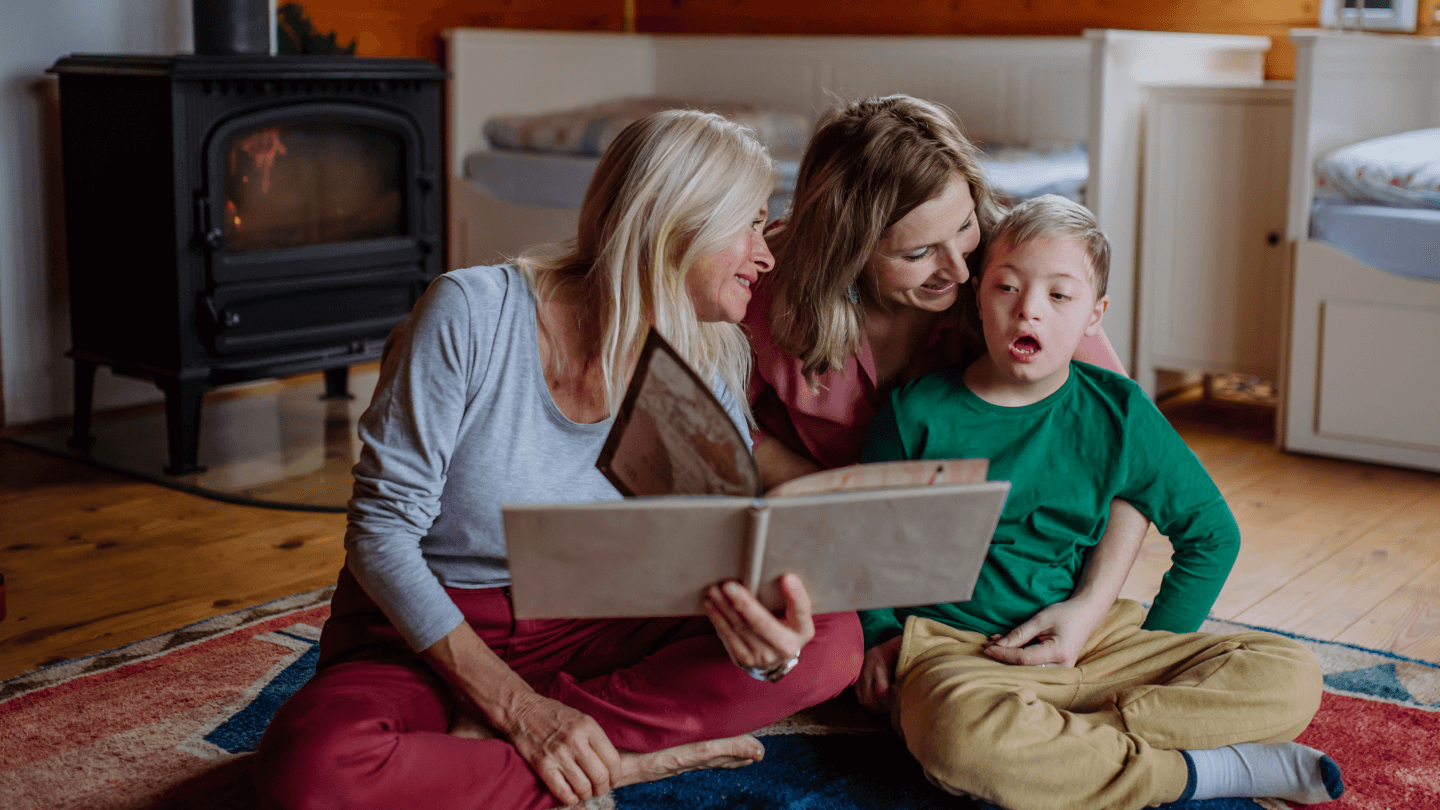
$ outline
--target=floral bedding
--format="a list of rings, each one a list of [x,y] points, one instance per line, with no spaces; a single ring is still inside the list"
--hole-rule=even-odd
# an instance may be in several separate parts
[[[670,109],[698,109],[715,112],[752,129],[773,154],[798,153],[804,148],[812,127],[810,119],[802,114],[773,109],[749,102],[709,102],[663,97],[634,97],[611,100],[590,106],[531,115],[505,115],[492,118],[484,124],[484,135],[493,149],[599,156],[625,126],[652,113]]]
[[[1356,202],[1381,204],[1402,207],[1440,209],[1440,127],[1402,133],[1352,144],[1332,151],[1317,161],[1316,197],[1337,197]]]

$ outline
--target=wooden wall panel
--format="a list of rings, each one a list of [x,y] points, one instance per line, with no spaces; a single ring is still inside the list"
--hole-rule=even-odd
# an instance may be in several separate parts
[[[1440,36],[1440,0],[1420,0],[1419,7],[1419,15],[1417,29],[1418,34],[1433,36]]]
[[[440,62],[441,33],[447,28],[467,26],[527,29],[621,31],[624,26],[624,0],[441,0],[300,0],[315,26],[321,32],[335,31],[340,44],[357,41],[357,55],[422,57]]]
[[[882,4],[867,0],[636,0],[638,30],[695,33],[998,35],[1079,35],[1086,27],[1268,35],[1276,42],[1266,62],[1267,79],[1293,79],[1294,52],[1288,40],[1289,28],[1318,26],[1318,0],[1280,0],[1258,4],[1250,0],[1173,0],[1025,0],[1013,3],[979,2],[975,0],[902,0]]]
[[[440,61],[440,34],[445,28],[463,26],[561,30],[626,30],[628,17],[635,29],[646,32],[709,33],[955,35],[1077,35],[1087,27],[1268,35],[1276,43],[1266,58],[1266,78],[1291,79],[1294,73],[1294,51],[1287,36],[1289,28],[1318,26],[1320,0],[1276,0],[1260,3],[1249,0],[1025,0],[998,3],[975,0],[894,0],[885,4],[869,0],[301,0],[320,32],[335,31],[342,44],[356,39],[359,55],[418,56]],[[1440,0],[1420,0],[1418,34],[1440,35]]]

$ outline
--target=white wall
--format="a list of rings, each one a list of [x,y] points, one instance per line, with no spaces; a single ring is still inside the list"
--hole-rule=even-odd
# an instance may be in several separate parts
[[[52,250],[51,219],[60,216],[59,192],[47,178],[59,175],[47,166],[47,154],[59,152],[47,146],[47,138],[55,138],[53,119],[47,124],[47,97],[54,98],[54,77],[43,72],[59,58],[74,53],[172,53],[192,50],[190,0],[0,0],[0,88],[3,92],[3,113],[0,117],[0,346],[3,350],[4,415],[6,424],[19,424],[63,415],[71,412],[72,363],[62,354],[70,347],[66,272],[61,251]],[[104,408],[160,399],[158,391],[149,383],[114,377],[102,368],[97,378],[95,407]],[[114,270],[126,272],[126,257],[116,254]]]

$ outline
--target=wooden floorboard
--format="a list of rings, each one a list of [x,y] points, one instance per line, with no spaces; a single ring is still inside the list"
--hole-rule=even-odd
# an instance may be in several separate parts
[[[344,515],[276,510],[219,503],[0,440],[0,570],[7,578],[9,616],[0,623],[0,680],[49,663],[112,648],[209,617],[333,583],[343,559]],[[1273,449],[1273,409],[1241,403],[1207,401],[1191,396],[1169,401],[1163,408],[1212,475],[1235,512],[1245,540],[1240,557],[1215,607],[1217,616],[1440,662],[1440,474],[1286,454]],[[1169,565],[1169,544],[1152,529],[1123,594],[1148,601]]]
[[[1440,661],[1440,486],[1440,474],[1279,452],[1273,447],[1273,409],[1242,403],[1210,401],[1187,395],[1161,407],[1210,472],[1234,512],[1242,534],[1242,550],[1211,615],[1314,637],[1379,648],[1431,661]],[[1170,544],[1152,528],[1121,595],[1146,601],[1152,600],[1170,563]]]
[[[1283,623],[1286,629],[1309,636],[1328,639],[1337,638],[1386,601],[1394,598],[1426,571],[1440,563],[1440,495],[1416,502],[1405,509],[1392,511],[1383,522],[1301,574],[1235,617],[1240,622],[1270,626]]]
[[[1334,637],[1335,641],[1388,650],[1422,660],[1440,662],[1440,562],[1421,572],[1346,630]]]
[[[6,577],[8,617],[0,622],[0,680],[56,661],[102,651],[223,613],[333,583],[343,559],[344,515],[274,510],[219,502],[126,477],[0,440],[0,572]]]

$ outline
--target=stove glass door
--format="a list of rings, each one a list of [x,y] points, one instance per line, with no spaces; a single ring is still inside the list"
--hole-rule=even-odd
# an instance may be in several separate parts
[[[232,134],[224,148],[224,243],[226,252],[238,253],[347,242],[408,234],[402,179],[404,141],[398,132],[351,122],[294,122],[243,129]]]

